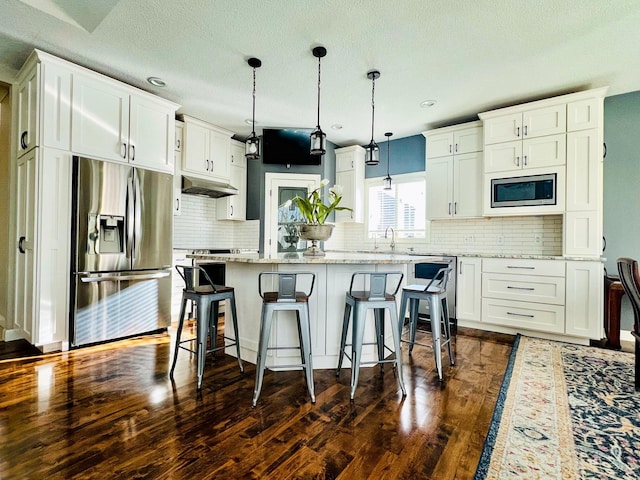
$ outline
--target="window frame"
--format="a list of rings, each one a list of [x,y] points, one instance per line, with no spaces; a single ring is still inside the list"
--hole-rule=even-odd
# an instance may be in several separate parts
[[[396,243],[415,243],[417,242],[424,243],[429,241],[429,230],[430,222],[426,217],[427,199],[426,201],[427,194],[426,171],[414,172],[394,175],[392,179],[393,185],[422,181],[424,184],[424,202],[425,220],[424,237],[411,237],[409,238],[396,236]],[[372,177],[365,179],[365,197],[364,201],[365,207],[365,217],[364,222],[365,232],[365,240],[370,241],[376,238],[382,238],[385,234],[378,231],[371,233],[369,222],[369,205],[370,191],[372,187],[378,187],[382,186],[384,177]],[[397,188],[396,191],[395,189],[397,201]],[[392,227],[396,230],[396,225]]]

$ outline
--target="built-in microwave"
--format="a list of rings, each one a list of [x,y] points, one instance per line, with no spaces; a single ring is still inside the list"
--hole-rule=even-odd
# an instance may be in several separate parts
[[[491,179],[491,208],[533,206],[552,205],[556,205],[558,197],[557,180],[557,173],[545,174]]]

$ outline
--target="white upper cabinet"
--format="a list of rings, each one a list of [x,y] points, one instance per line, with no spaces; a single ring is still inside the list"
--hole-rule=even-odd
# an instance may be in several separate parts
[[[566,142],[565,133],[561,134],[530,138],[508,142],[486,145],[484,169],[485,173],[564,165],[566,160]]]
[[[247,169],[246,167],[245,148],[243,143],[231,139],[230,148],[230,184],[238,190],[237,194],[217,199],[216,212],[218,220],[233,220],[242,221],[246,220]]]
[[[180,118],[184,121],[184,141],[182,170],[198,177],[227,182],[230,180],[230,149],[232,132],[184,115]]]
[[[477,121],[472,123],[460,125],[424,132],[426,139],[427,209],[427,218],[431,220],[457,218],[473,218],[482,216],[482,172],[483,167],[482,138],[482,128]]]
[[[343,196],[340,206],[351,208],[352,211],[347,210],[337,211],[335,217],[335,222],[349,222],[360,223],[364,222],[364,180],[365,176],[364,167],[365,153],[364,148],[357,146],[351,146],[336,149],[336,184],[343,186]]]
[[[33,52],[18,75],[17,98],[18,111],[17,118],[18,127],[16,144],[18,157],[37,146],[45,146],[65,150],[70,150],[71,108],[71,90],[73,74],[69,69],[60,64],[61,60],[38,51]]]
[[[489,118],[484,121],[484,143],[489,144],[506,142],[561,133],[566,132],[566,104],[560,104],[547,107],[533,109],[516,112]]]
[[[126,163],[146,168],[173,173],[175,120],[175,105],[153,96],[135,92],[132,88],[98,77],[78,74],[74,79],[73,97],[72,148],[74,152],[95,158]]]

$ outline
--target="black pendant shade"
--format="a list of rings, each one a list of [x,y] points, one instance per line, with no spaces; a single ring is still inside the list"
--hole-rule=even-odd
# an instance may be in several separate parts
[[[318,98],[317,107],[317,122],[316,129],[310,134],[310,155],[324,155],[326,152],[326,134],[321,130],[320,123],[320,90],[321,68],[321,58],[325,56],[327,52],[325,48],[321,46],[319,46],[312,49],[314,57],[318,58],[318,79],[317,94]]]
[[[248,159],[258,159],[260,156],[260,142],[255,132],[255,118],[256,78],[256,69],[261,66],[261,61],[256,58],[250,58],[247,63],[253,70],[253,88],[252,95],[253,99],[252,118],[252,132],[245,142],[245,157]]]
[[[375,96],[375,80],[380,77],[380,72],[376,70],[367,71],[367,78],[372,80],[372,98],[371,102],[372,110],[371,137],[370,143],[365,148],[365,164],[369,166],[374,166],[379,164],[379,148],[374,139],[374,130],[375,108],[375,104],[374,100]]]

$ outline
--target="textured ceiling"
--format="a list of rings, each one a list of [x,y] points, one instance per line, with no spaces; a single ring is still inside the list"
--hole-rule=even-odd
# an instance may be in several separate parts
[[[262,0],[108,0],[4,0],[0,20],[0,79],[15,74],[32,48],[36,47],[158,94],[182,105],[180,111],[236,132],[241,138],[251,132],[244,120],[251,117],[252,73],[245,60],[256,55],[264,64],[257,72],[256,118],[258,127],[312,127],[316,124],[317,61],[310,52],[313,46],[324,45],[329,53],[322,61],[321,125],[330,140],[340,145],[367,143],[371,135],[371,81],[366,78],[366,71],[376,68],[382,73],[376,84],[376,141],[382,142],[386,131],[394,132],[394,138],[413,135],[430,128],[476,118],[478,112],[553,95],[609,85],[608,96],[640,89],[640,0],[546,0],[527,2],[508,0]],[[149,76],[162,77],[168,87],[158,90],[144,81]],[[419,106],[426,99],[438,100],[435,106],[426,109]],[[342,124],[342,130],[331,130],[332,124]]]

